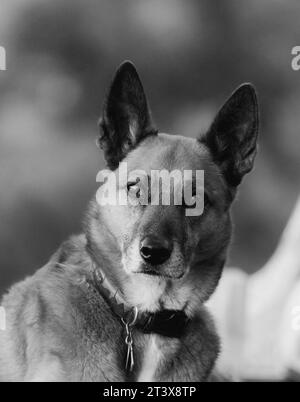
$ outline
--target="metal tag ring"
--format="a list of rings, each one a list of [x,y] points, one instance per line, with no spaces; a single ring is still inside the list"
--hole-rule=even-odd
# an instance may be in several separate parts
[[[139,314],[138,308],[135,306],[130,312],[129,314],[133,313],[133,317],[131,321],[130,322],[129,318],[124,319],[124,317],[121,318],[122,323],[127,327],[127,326],[129,327],[133,326],[136,322],[138,317],[138,312]]]

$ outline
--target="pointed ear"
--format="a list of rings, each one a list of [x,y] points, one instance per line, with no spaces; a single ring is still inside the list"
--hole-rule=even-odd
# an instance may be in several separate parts
[[[242,84],[230,97],[218,113],[207,134],[200,141],[205,143],[209,148],[212,154],[214,161],[219,164],[229,184],[236,187],[241,181],[244,175],[252,169],[257,149],[258,123],[258,106],[256,94],[254,87],[250,84]]]
[[[152,123],[151,114],[141,81],[135,68],[131,62],[125,61],[118,69],[113,80],[104,104],[102,117],[100,121],[100,131],[99,146],[103,149],[108,166],[112,170],[117,168],[122,159],[142,140],[148,135],[152,135],[157,133]]]

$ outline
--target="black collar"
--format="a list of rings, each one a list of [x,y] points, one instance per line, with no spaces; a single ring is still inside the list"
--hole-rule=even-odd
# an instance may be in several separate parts
[[[179,310],[164,310],[154,313],[142,313],[136,323],[136,328],[147,334],[155,333],[166,337],[175,338],[181,338],[184,334],[189,320],[187,316],[183,311]]]
[[[146,334],[156,334],[172,338],[179,338],[183,336],[189,321],[189,319],[183,310],[163,310],[154,313],[150,312],[140,312],[136,307],[128,306],[117,289],[113,287],[99,268],[95,267],[93,273],[92,283],[87,280],[88,284],[92,284],[101,295],[110,307],[114,314],[118,316],[122,321]]]

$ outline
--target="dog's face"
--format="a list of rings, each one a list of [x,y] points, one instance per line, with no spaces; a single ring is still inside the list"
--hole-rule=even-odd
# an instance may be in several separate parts
[[[100,124],[101,130],[100,144],[104,150],[108,166],[118,180],[107,180],[101,188],[100,199],[113,185],[117,190],[117,195],[126,193],[129,199],[146,194],[148,203],[144,204],[137,202],[102,206],[99,213],[102,227],[118,247],[122,268],[128,276],[147,279],[148,286],[160,286],[166,291],[167,287],[177,286],[184,283],[197,284],[197,289],[203,302],[210,295],[216,286],[224,264],[231,231],[230,214],[230,206],[243,175],[251,170],[256,152],[257,128],[258,124],[256,96],[253,87],[247,84],[240,87],[225,104],[217,115],[209,131],[197,139],[159,133],[153,126],[148,105],[141,82],[133,65],[127,62],[120,67],[113,81],[104,106],[103,116]],[[185,184],[184,171],[191,171],[192,188],[196,188],[196,171],[204,171],[204,207],[202,213],[190,216],[185,212],[191,208],[195,208],[193,201],[177,206],[174,200],[182,199],[186,201],[183,194],[184,186],[177,187],[172,180],[168,190],[170,194],[170,205],[162,205],[162,186],[153,183],[152,171],[181,172]],[[130,174],[142,169],[145,181]],[[121,172],[125,162],[128,175],[121,178]],[[153,197],[160,201],[155,205],[151,202]]]

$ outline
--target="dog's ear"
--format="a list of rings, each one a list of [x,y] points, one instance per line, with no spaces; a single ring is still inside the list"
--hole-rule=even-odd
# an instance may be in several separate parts
[[[131,62],[125,61],[118,69],[113,80],[104,104],[102,117],[99,124],[100,128],[100,137],[98,141],[100,147],[104,150],[105,158],[109,168],[113,170],[117,168],[122,159],[143,139],[148,135],[152,135],[157,133],[152,122],[150,111],[143,87],[135,67]]]
[[[237,89],[225,103],[218,113],[207,134],[201,140],[209,147],[215,162],[219,164],[229,185],[236,186],[240,183],[244,175],[252,169],[257,149],[258,123],[258,106],[256,94],[254,87],[250,84],[243,84]]]

